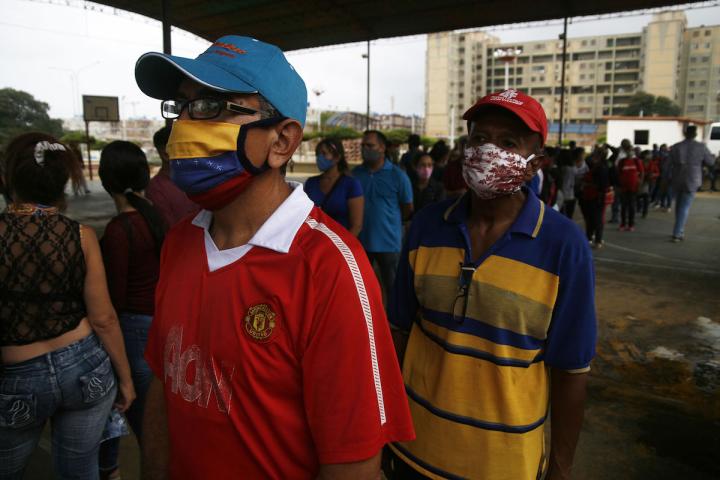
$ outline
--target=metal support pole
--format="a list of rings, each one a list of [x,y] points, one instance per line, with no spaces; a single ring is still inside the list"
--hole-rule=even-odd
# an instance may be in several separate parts
[[[561,90],[560,105],[559,124],[558,145],[562,145],[564,115],[565,84],[566,57],[567,49],[567,23],[568,19],[566,16],[564,19],[562,39],[563,39],[562,61],[561,74]]]
[[[170,0],[161,0],[161,5],[162,13],[161,11],[163,39],[163,53],[170,55],[172,53],[171,34],[171,23],[169,18],[170,8]],[[169,119],[165,119],[165,125],[172,128],[173,120]]]
[[[163,43],[163,53],[168,54],[172,54],[171,37],[171,25],[169,17],[170,0],[162,0],[161,4],[162,12],[161,11],[162,19]]]
[[[93,179],[92,161],[91,156],[91,144],[89,132],[89,121],[85,120],[86,132],[86,140],[88,156],[88,167],[90,180],[92,181]]]
[[[367,90],[366,94],[367,98],[366,113],[366,129],[370,130],[370,41],[368,38],[367,43]]]

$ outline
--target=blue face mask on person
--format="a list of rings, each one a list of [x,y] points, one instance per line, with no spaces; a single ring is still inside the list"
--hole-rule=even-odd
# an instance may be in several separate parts
[[[316,163],[318,168],[321,172],[325,172],[334,166],[334,162],[326,157],[324,154],[318,153],[316,156]]]

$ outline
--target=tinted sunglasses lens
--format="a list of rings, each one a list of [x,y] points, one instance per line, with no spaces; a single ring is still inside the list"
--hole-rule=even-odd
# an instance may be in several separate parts
[[[161,110],[163,118],[172,119],[176,118],[180,115],[181,109],[181,105],[177,102],[173,100],[166,100],[161,103]]]
[[[189,103],[189,112],[192,119],[206,119],[218,116],[222,107],[221,102],[213,99],[197,99]]]

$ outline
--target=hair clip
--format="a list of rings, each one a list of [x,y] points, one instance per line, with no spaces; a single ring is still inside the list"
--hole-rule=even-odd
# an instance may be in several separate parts
[[[65,146],[59,143],[51,143],[47,141],[41,141],[36,144],[34,150],[34,157],[37,164],[44,167],[45,157],[45,153],[47,150],[56,151],[66,151]]]

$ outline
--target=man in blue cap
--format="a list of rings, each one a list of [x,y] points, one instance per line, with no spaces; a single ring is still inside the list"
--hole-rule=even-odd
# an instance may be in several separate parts
[[[305,84],[277,47],[250,38],[227,35],[194,60],[150,52],[137,60],[136,79],[143,93],[161,100],[163,117],[175,119],[167,147],[173,182],[204,210],[170,230],[163,247],[154,318],[145,355],[156,377],[148,391],[143,440],[143,469],[148,478],[378,478],[381,448],[387,442],[414,438],[405,394],[384,312],[378,283],[358,241],[313,204],[299,184],[285,181],[283,169],[302,140],[307,100]]]

